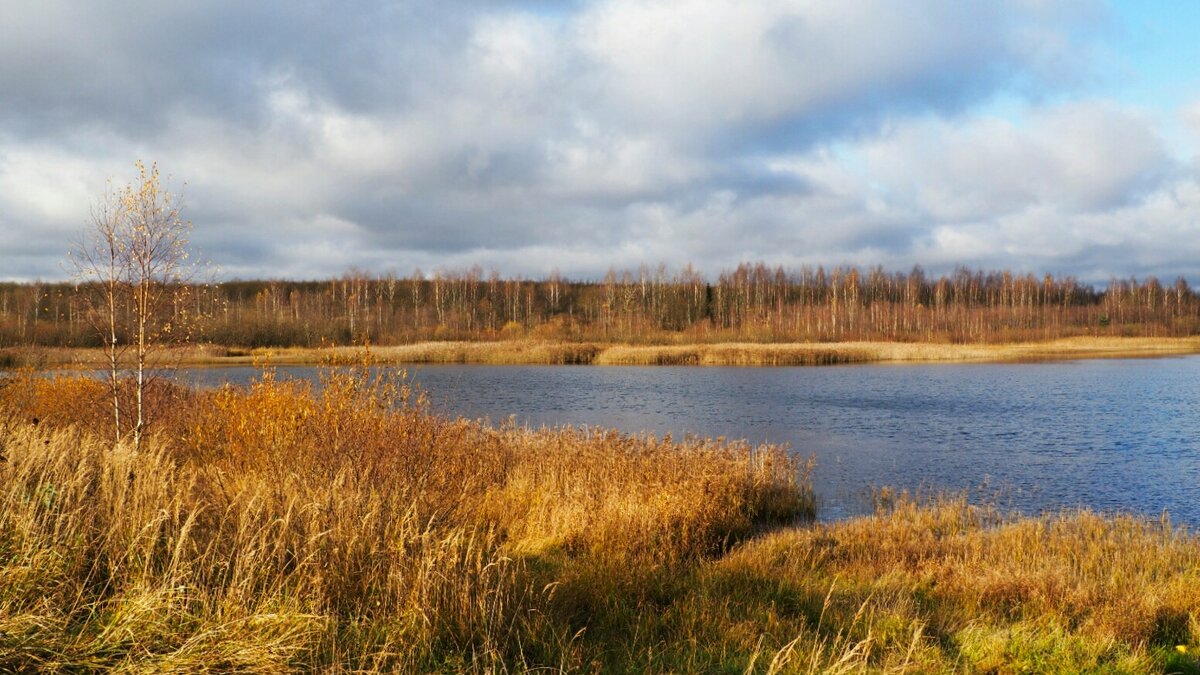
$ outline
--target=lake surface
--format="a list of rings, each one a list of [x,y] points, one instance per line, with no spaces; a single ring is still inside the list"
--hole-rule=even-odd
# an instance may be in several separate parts
[[[424,388],[437,412],[498,421],[513,417],[530,426],[597,425],[631,432],[694,434],[789,444],[796,453],[817,457],[815,483],[822,518],[838,518],[868,511],[870,487],[969,490],[973,496],[1026,512],[1080,506],[1106,511],[1132,511],[1157,516],[1166,508],[1174,520],[1200,527],[1200,356],[1157,359],[1095,360],[1024,364],[865,365],[794,368],[693,367],[409,366],[409,375]],[[248,381],[256,372],[247,367],[187,370],[186,379],[199,384]],[[279,367],[280,377],[316,378],[312,367]]]

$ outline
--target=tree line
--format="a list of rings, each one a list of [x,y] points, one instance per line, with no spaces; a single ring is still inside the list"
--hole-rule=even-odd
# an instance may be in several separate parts
[[[465,271],[374,275],[359,271],[320,281],[258,280],[189,285],[185,293],[170,294],[172,304],[161,311],[165,320],[188,318],[193,340],[233,346],[311,346],[361,343],[390,344],[424,340],[487,340],[531,338],[640,343],[670,341],[838,341],[867,340],[965,342],[1038,340],[1081,335],[1134,336],[1182,336],[1200,333],[1200,300],[1182,277],[1167,285],[1155,278],[1111,280],[1102,290],[1071,277],[960,269],[935,277],[917,267],[906,273],[851,267],[786,269],[759,264],[743,264],[709,279],[690,266],[671,271],[665,265],[610,272],[601,280],[568,280],[555,273],[540,279],[507,277],[475,267]],[[51,283],[0,283],[0,345],[102,346],[87,313],[105,289],[97,282]]]

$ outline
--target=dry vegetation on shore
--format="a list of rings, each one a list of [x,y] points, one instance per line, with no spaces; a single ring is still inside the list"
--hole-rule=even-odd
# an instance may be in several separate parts
[[[581,667],[586,648],[580,633],[592,602],[609,602],[609,592],[648,595],[653,586],[622,588],[690,568],[767,525],[812,517],[813,501],[802,467],[780,448],[640,438],[584,430],[532,431],[433,417],[403,380],[373,377],[360,368],[328,373],[320,392],[269,378],[249,388],[195,392],[164,386],[152,391],[158,413],[156,440],[142,453],[107,443],[103,384],[89,379],[18,377],[3,381],[0,480],[0,670],[84,669],[129,665],[152,670],[318,668],[427,670],[516,669],[535,664]]]
[[[193,391],[164,386],[152,389],[158,424],[141,452],[106,442],[102,385],[88,379],[15,376],[0,383],[0,670],[278,671],[282,670],[551,672],[1200,672],[1200,538],[1165,521],[1071,513],[1032,518],[1011,517],[952,497],[928,503],[884,494],[877,515],[838,523],[812,524],[813,498],[806,468],[783,449],[693,440],[675,441],[578,430],[537,431],[432,417],[404,380],[355,369],[328,372],[320,390],[267,377],[250,387]]]
[[[529,340],[486,342],[428,342],[371,348],[378,360],[385,364],[608,365],[800,366],[861,363],[978,362],[1010,362],[1065,359],[1152,357],[1200,353],[1200,338],[1091,338],[1081,337],[1042,342],[991,344],[965,344],[878,342],[809,343],[741,343],[630,345]],[[317,365],[329,359],[352,360],[362,349],[353,347],[307,348],[233,348],[209,345],[191,347],[181,352],[163,355],[170,363],[195,366],[248,365],[266,361],[276,365]],[[102,367],[104,360],[99,350],[60,348],[0,348],[0,368]]]
[[[845,363],[1000,362],[1060,359],[1155,356],[1200,353],[1200,338],[1073,338],[1044,342],[997,344],[965,344],[866,342],[791,344],[732,343],[728,344],[665,346],[616,346],[600,351],[593,363],[609,365],[737,365],[770,366],[821,365]]]

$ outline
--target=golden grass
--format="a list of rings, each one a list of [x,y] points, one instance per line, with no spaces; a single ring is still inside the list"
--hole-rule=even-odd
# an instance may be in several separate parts
[[[1158,356],[1200,353],[1200,338],[1068,338],[1046,342],[987,344],[904,343],[892,342],[794,343],[790,344],[748,343],[654,346],[612,346],[599,353],[593,362],[599,365],[713,365],[792,366],[852,363],[961,362],[1002,362],[1059,359]]]
[[[761,611],[769,622],[782,622],[809,644],[818,644],[822,631],[810,632],[814,616],[818,611],[846,644],[858,646],[862,664],[872,670],[998,672],[1200,672],[1196,653],[1200,639],[1200,539],[1168,521],[1076,511],[1023,518],[968,504],[963,497],[944,496],[928,502],[902,497],[873,516],[779,532],[747,543],[704,572],[698,603],[709,604],[713,587],[724,595],[732,583],[755,599],[736,609],[735,616],[751,617]],[[743,650],[756,637],[749,633],[740,639]],[[736,617],[728,615],[715,621],[725,625]]]
[[[0,381],[0,672],[42,670],[431,672],[994,672],[1200,672],[1200,538],[1166,520],[1072,512],[1019,518],[948,495],[924,501],[882,492],[874,516],[814,525],[807,465],[779,447],[634,437],[604,431],[497,428],[432,416],[404,378],[356,368],[326,372],[320,390],[270,377],[247,387],[200,391],[163,387],[153,390],[160,413],[152,440],[140,453],[104,440],[103,386],[89,379],[15,377]]]
[[[604,365],[800,366],[857,363],[1005,362],[1094,358],[1154,357],[1200,353],[1200,338],[1075,337],[1043,342],[953,344],[949,343],[859,342],[818,343],[738,343],[633,345],[535,340],[515,340],[492,342],[429,342],[372,348],[379,362],[389,364]],[[247,349],[204,345],[160,356],[165,363],[197,366],[220,365],[250,365],[266,361],[276,365],[315,365],[331,360],[352,361],[362,349],[356,347]],[[57,348],[12,348],[0,351],[0,367],[61,367],[100,368],[104,364],[100,350]]]
[[[813,502],[803,466],[779,447],[633,437],[571,429],[535,431],[432,417],[402,378],[375,377],[360,369],[327,373],[320,391],[267,378],[251,387],[200,392],[163,388],[154,394],[172,404],[147,451],[104,442],[105,419],[85,403],[103,399],[103,386],[84,379],[15,378],[0,389],[0,618],[0,671],[97,669],[277,671],[281,669],[388,670],[522,670],[526,665],[579,666],[583,647],[557,616],[558,580],[548,573],[549,560],[571,561],[573,569],[684,570],[766,526],[812,517]]]

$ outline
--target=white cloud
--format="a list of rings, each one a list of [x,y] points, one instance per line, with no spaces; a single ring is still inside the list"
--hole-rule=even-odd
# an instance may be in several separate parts
[[[0,156],[0,202],[5,205],[4,213],[7,218],[29,223],[46,223],[56,228],[78,221],[82,223],[88,212],[88,205],[98,197],[89,183],[102,176],[94,165],[76,156],[53,149],[22,147],[9,149]]]
[[[991,117],[968,117],[951,120],[924,117],[894,122],[886,134],[841,144],[836,151],[820,151],[776,159],[770,166],[809,181],[813,193],[790,207],[798,220],[823,222],[826,229],[812,228],[807,240],[836,260],[860,261],[866,251],[880,262],[899,268],[918,263],[937,270],[964,264],[1076,273],[1102,283],[1110,274],[1196,275],[1200,250],[1200,185],[1167,150],[1159,130],[1145,117],[1106,101],[1088,101],[1027,109],[1019,122]],[[897,236],[889,245],[875,246],[889,233]]]
[[[924,211],[937,220],[965,220],[995,218],[1017,211],[1051,205],[1065,213],[1111,209],[1140,199],[1176,166],[1150,121],[1105,101],[1092,101],[1030,110],[1020,124],[998,118],[978,118],[953,121],[926,119],[897,126],[888,135],[863,143],[862,151],[875,176],[887,184],[893,193],[905,193]]]
[[[705,135],[760,125],[769,128],[783,119],[800,126],[854,125],[860,116],[885,113],[897,107],[952,108],[1005,82],[1018,72],[1033,81],[1067,69],[1059,57],[1067,50],[1046,50],[1046,40],[1070,46],[1064,27],[1083,11],[1078,6],[1067,12],[1063,3],[1040,3],[1036,8],[1025,2],[965,3],[954,0],[927,0],[917,3],[864,0],[856,2],[697,0],[660,1],[618,0],[597,4],[578,21],[582,49],[594,64],[609,105],[629,113],[631,122],[677,138],[699,133]],[[1029,38],[1034,28],[1040,33],[1038,41]]]
[[[785,0],[598,0],[555,15],[526,10],[520,3],[382,3],[331,14],[318,5],[174,3],[157,14],[130,3],[128,21],[106,21],[105,10],[52,2],[0,8],[0,272],[0,277],[58,276],[63,234],[78,229],[107,177],[126,181],[134,158],[156,160],[185,187],[197,244],[230,275],[328,276],[353,265],[375,270],[496,265],[505,273],[601,276],[608,267],[694,263],[711,273],[751,258],[780,264],[991,265],[1105,272],[1131,259],[1129,273],[1169,269],[1198,274],[1196,187],[1151,121],[1110,101],[1071,99],[1071,83],[1087,80],[1088,30],[1102,9],[1091,0],[1002,0],[995,3]],[[997,93],[1026,101],[1011,118],[981,116],[975,109]]]
[[[1200,135],[1200,100],[1185,107],[1181,111],[1181,117],[1184,121],[1192,129],[1195,134]]]

